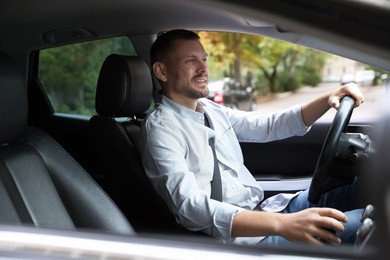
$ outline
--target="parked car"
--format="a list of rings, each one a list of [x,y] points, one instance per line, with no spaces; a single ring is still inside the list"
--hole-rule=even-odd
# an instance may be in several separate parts
[[[256,105],[257,103],[256,98],[253,94],[253,88],[249,86],[246,87],[241,85],[241,84],[233,79],[229,78],[225,78],[211,81],[208,83],[209,93],[208,98],[213,101],[217,103],[231,108],[236,109],[247,111],[255,111],[257,106]]]
[[[364,70],[362,71],[358,71],[356,72],[354,81],[359,84],[362,85],[373,85],[374,80],[375,76],[375,71],[371,70]]]
[[[360,85],[373,85],[375,76],[375,71],[371,70],[361,70],[363,71],[358,71],[354,74],[345,74],[342,76],[340,81],[341,85],[342,85],[346,84],[350,82],[354,82]]]
[[[267,257],[273,259],[387,259],[390,252],[389,158],[390,150],[390,119],[389,104],[384,95],[373,102],[380,107],[368,116],[358,116],[358,112],[368,110],[369,99],[355,111],[344,127],[340,127],[344,137],[333,139],[345,158],[331,156],[335,172],[350,172],[362,179],[360,190],[367,202],[375,206],[373,218],[374,228],[362,230],[363,237],[356,246],[313,246],[297,244],[288,248],[250,247],[221,244],[207,236],[184,230],[169,213],[145,177],[135,145],[138,126],[159,92],[159,85],[150,77],[149,48],[159,33],[172,29],[184,28],[196,31],[220,31],[269,37],[345,57],[386,70],[390,72],[390,6],[388,1],[334,0],[330,1],[292,0],[255,1],[205,0],[193,1],[171,0],[87,0],[79,1],[57,0],[48,1],[4,0],[0,4],[0,259],[92,259],[97,258],[120,259],[255,259]],[[307,135],[268,143],[241,143],[245,165],[264,188],[267,196],[279,192],[292,192],[309,188],[324,146],[327,142],[329,130],[340,125],[338,119],[316,121]],[[305,97],[308,89],[291,93]],[[267,47],[262,45],[258,55],[263,55]],[[259,47],[244,45],[236,47],[241,49]],[[105,87],[98,94],[96,88],[99,84]],[[135,70],[121,68],[135,65]],[[288,103],[283,97],[278,103]],[[139,76],[135,71],[147,72]],[[269,61],[263,61],[256,70]],[[303,65],[299,62],[294,69]]]
[[[353,74],[346,74],[342,75],[342,76],[340,80],[340,84],[343,85],[344,85],[351,82],[355,82],[355,75]]]

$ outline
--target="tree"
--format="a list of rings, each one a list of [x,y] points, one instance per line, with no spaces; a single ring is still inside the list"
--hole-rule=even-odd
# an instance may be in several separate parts
[[[324,65],[326,56],[320,52],[305,48],[291,43],[259,36],[243,34],[220,32],[199,32],[201,40],[206,50],[210,55],[209,70],[212,72],[210,77],[221,77],[221,71],[223,71],[223,76],[231,77],[246,85],[256,84],[258,89],[265,85],[268,91],[273,93],[283,91],[293,90],[304,84],[318,84],[321,78],[321,72]]]
[[[215,78],[226,77],[231,77],[242,83],[243,73],[243,68],[245,72],[249,68],[261,65],[256,57],[254,53],[258,52],[258,48],[256,47],[259,37],[251,35],[225,32],[200,32],[199,34],[203,45],[210,56],[209,65],[212,71],[211,77]]]
[[[118,37],[114,38],[69,45],[44,50],[40,51],[39,71],[39,78],[48,95],[50,100],[54,107],[56,112],[74,113],[91,115],[95,113],[95,96],[97,81],[101,65],[106,57],[111,53],[128,54],[135,54],[134,49],[127,37]]]

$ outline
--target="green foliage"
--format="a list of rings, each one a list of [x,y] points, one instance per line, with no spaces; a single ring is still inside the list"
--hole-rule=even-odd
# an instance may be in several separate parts
[[[300,65],[300,69],[298,70],[301,72],[302,84],[306,86],[315,86],[319,84],[320,83],[322,74],[321,73],[325,65],[326,61],[330,56],[329,54],[328,54],[311,49],[306,49],[305,54],[303,57],[302,61],[302,65]]]
[[[56,112],[90,115],[95,114],[95,94],[97,81],[101,65],[106,57],[112,53],[135,55],[135,51],[128,38],[124,37],[99,40],[53,48],[40,51],[39,70],[39,78]]]
[[[244,84],[249,84],[244,80],[249,71],[254,79],[251,83],[259,93],[290,91],[306,85],[315,86],[320,82],[322,70],[324,66],[327,57],[324,53],[282,41],[259,36],[220,32],[200,32],[201,40],[206,50],[210,54],[209,63],[210,78],[221,78],[221,69],[224,75],[234,78]]]
[[[298,89],[301,85],[301,79],[299,74],[295,75],[288,71],[283,71],[278,74],[278,76],[275,82],[274,92],[279,92],[292,91]]]

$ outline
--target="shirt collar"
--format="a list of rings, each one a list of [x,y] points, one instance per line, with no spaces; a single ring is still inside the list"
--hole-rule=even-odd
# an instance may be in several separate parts
[[[195,111],[181,105],[175,102],[167,97],[163,95],[161,100],[161,104],[171,109],[181,117],[193,120],[194,121],[199,123],[204,124],[204,111],[202,106],[198,101],[197,110],[199,111]]]

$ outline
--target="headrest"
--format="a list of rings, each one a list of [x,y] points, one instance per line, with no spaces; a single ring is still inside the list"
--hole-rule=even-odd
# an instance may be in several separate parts
[[[20,136],[27,124],[27,93],[23,81],[22,75],[9,55],[0,51],[0,145],[10,142]]]
[[[97,86],[95,107],[98,114],[100,115],[114,117],[129,117],[142,115],[146,111],[149,109],[152,101],[152,95],[153,88],[151,72],[146,63],[138,57],[134,56],[127,56],[114,54],[110,54],[105,60],[101,68]]]

